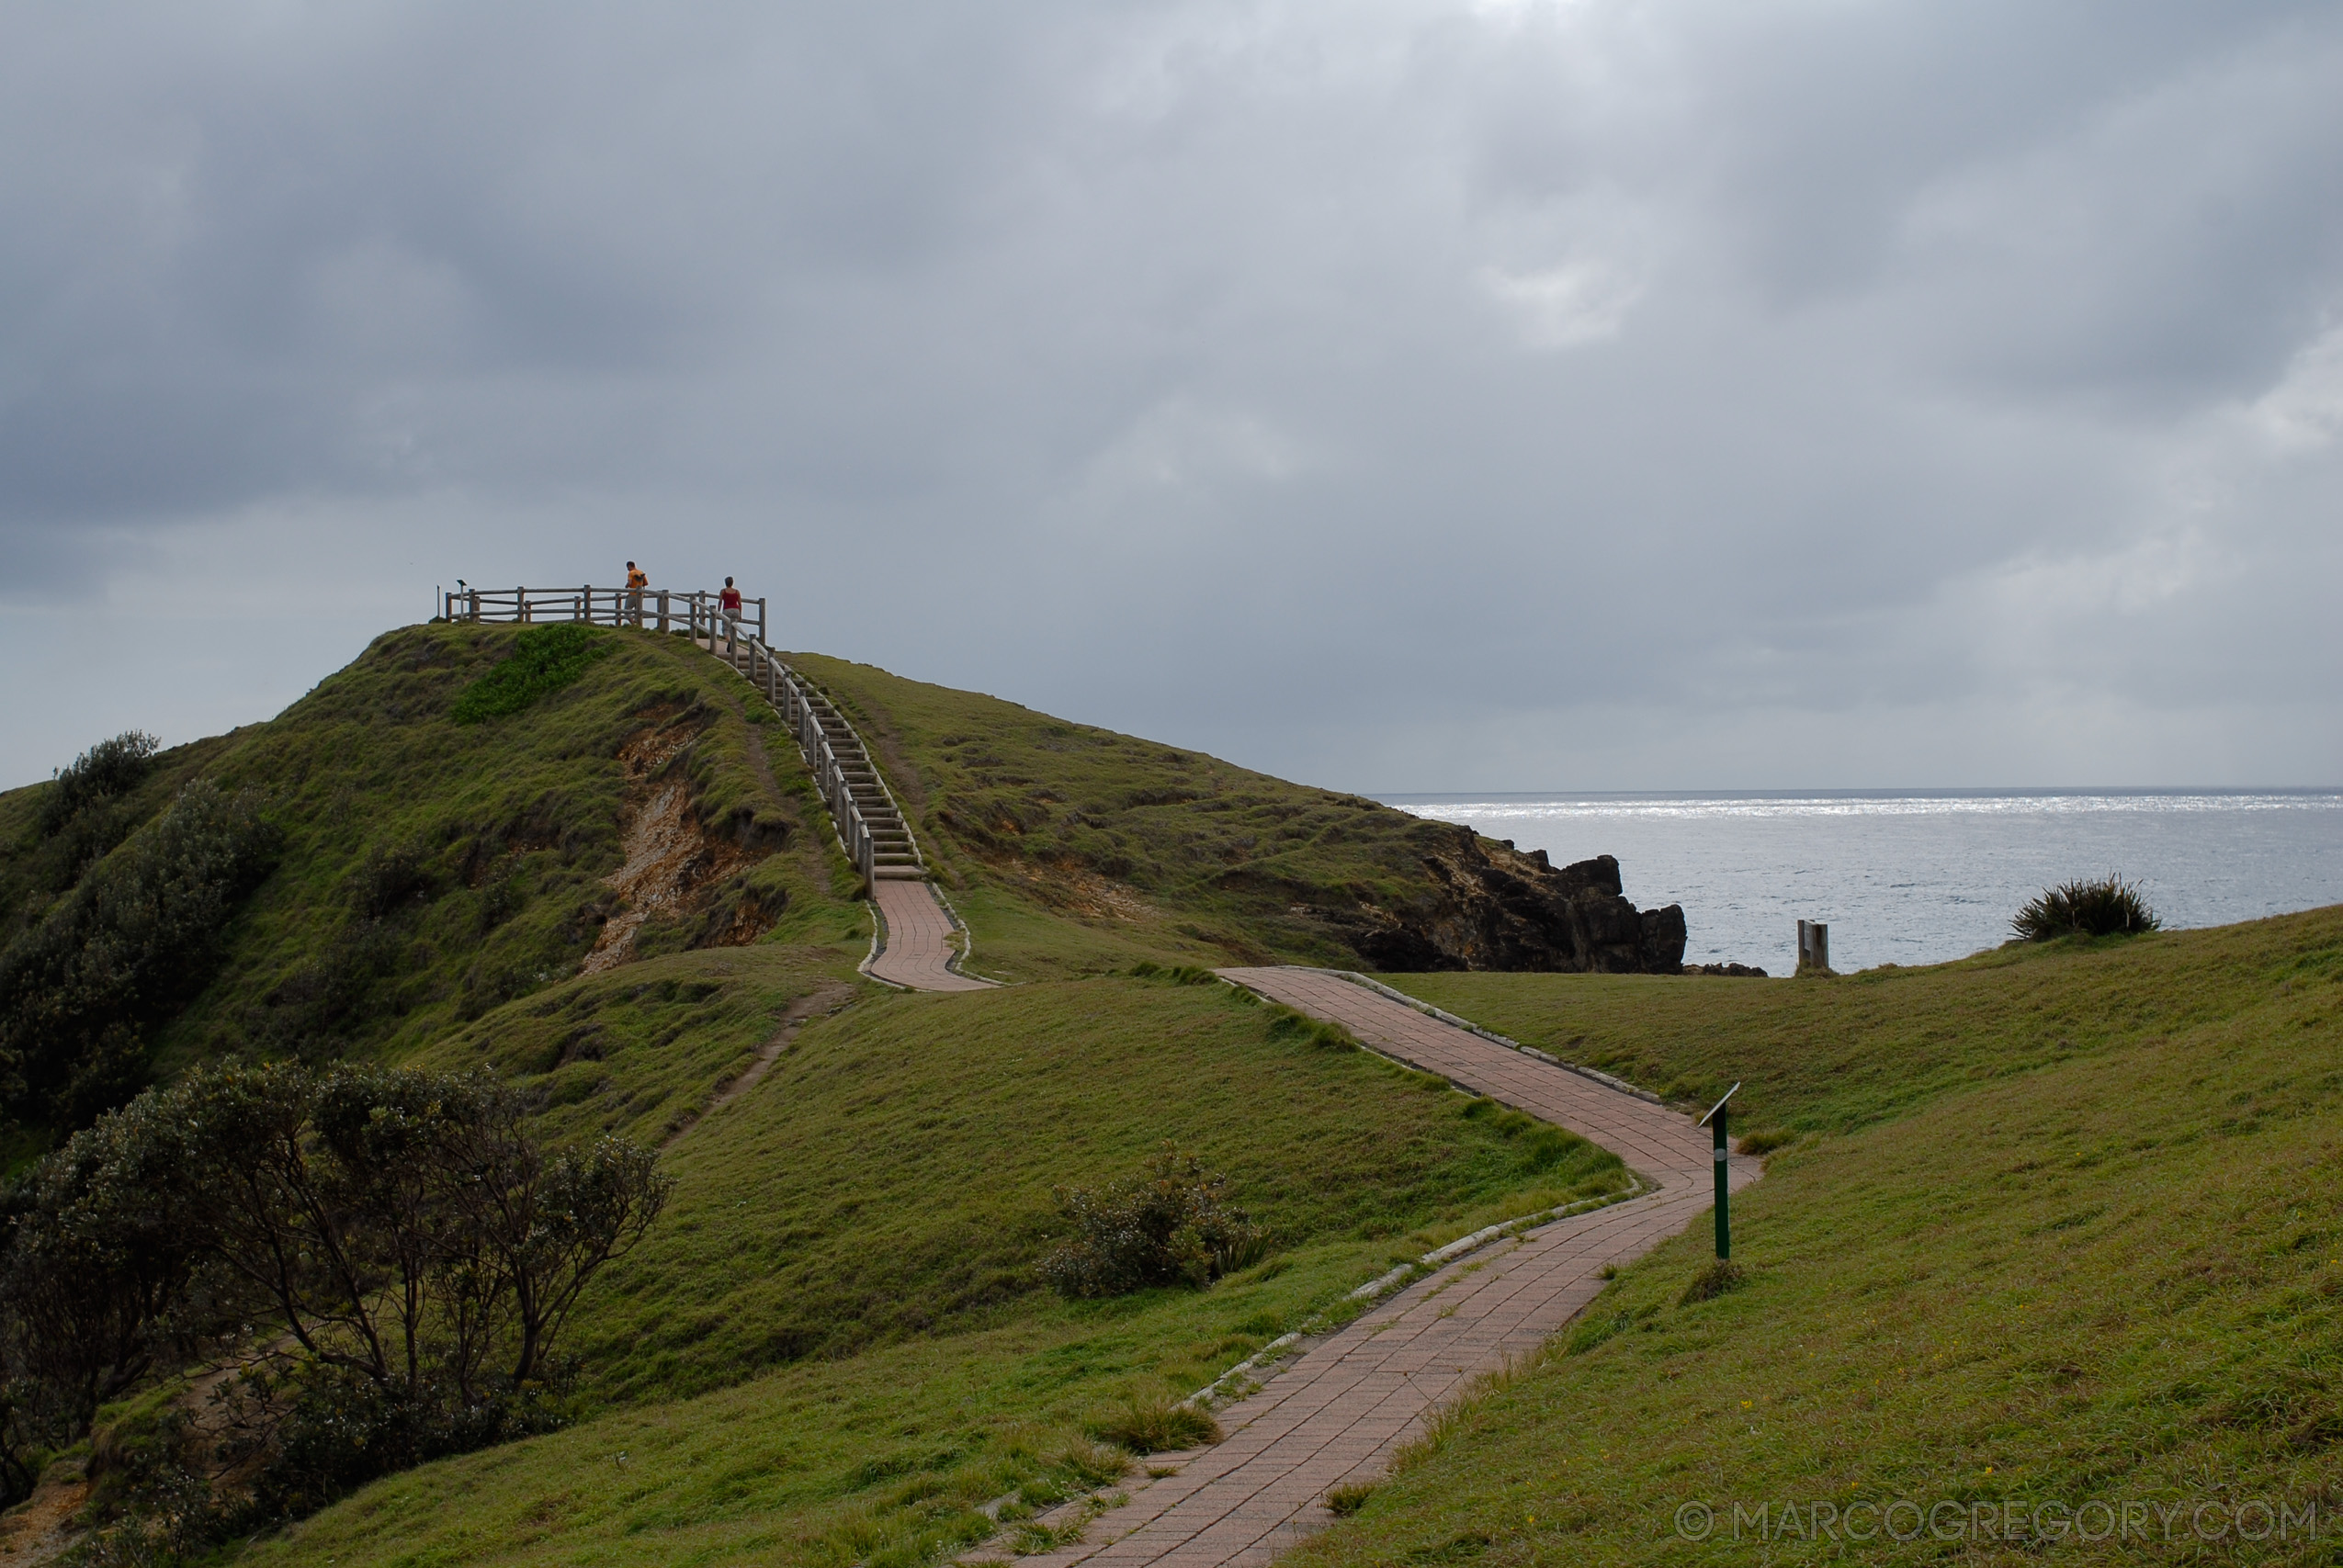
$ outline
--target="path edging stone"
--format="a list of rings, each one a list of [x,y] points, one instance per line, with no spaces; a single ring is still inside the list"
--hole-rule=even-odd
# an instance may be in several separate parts
[[[1370,1306],[1453,1261],[1488,1246],[1559,1221],[1644,1196],[1654,1190],[1640,1175],[1630,1170],[1630,1185],[1619,1192],[1603,1194],[1490,1225],[1429,1251],[1418,1259],[1398,1266],[1347,1293],[1343,1300],[1362,1302]],[[1228,1398],[1222,1387],[1283,1359],[1283,1350],[1326,1328],[1322,1313],[1300,1329],[1278,1337],[1179,1403],[1207,1411]]]
[[[1565,1061],[1537,1048],[1527,1046],[1357,972],[1315,966],[1295,965],[1340,977],[1477,1037],[1657,1106],[1668,1104],[1659,1095],[1600,1070]]]

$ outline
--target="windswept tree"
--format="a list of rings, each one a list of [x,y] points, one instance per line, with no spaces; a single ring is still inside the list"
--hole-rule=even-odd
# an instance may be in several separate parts
[[[537,1428],[557,1418],[544,1398],[561,1371],[555,1347],[571,1309],[596,1271],[639,1242],[662,1210],[670,1187],[650,1150],[613,1138],[582,1149],[546,1149],[529,1132],[520,1097],[491,1076],[232,1064],[198,1069],[78,1134],[7,1195],[9,1229],[0,1283],[0,1334],[51,1431],[85,1429],[91,1412],[164,1359],[194,1357],[209,1337],[248,1323],[260,1344],[283,1343],[244,1376],[245,1451],[254,1461],[255,1517],[303,1512],[377,1473]]]

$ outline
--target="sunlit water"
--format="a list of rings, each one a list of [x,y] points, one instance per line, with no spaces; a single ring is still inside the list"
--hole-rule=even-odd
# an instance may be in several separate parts
[[[1887,963],[1931,963],[1963,956],[2006,940],[2010,915],[2048,884],[2113,872],[2138,883],[2168,928],[2214,925],[2343,902],[2343,792],[1945,792],[1705,795],[1389,795],[1388,804],[1546,852],[1557,865],[1607,852],[1620,860],[1627,896],[1640,906],[1682,904],[1690,931],[1687,962],[1743,961],[1782,975],[1794,967],[1794,922],[1805,918],[1828,923],[1833,966],[1843,971]]]

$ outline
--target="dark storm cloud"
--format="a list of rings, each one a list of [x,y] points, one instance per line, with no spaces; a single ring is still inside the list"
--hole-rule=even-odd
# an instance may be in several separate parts
[[[0,25],[0,519],[15,592],[128,582],[141,543],[289,529],[431,576],[586,577],[657,538],[672,572],[746,569],[786,584],[794,638],[1361,785],[1562,782],[1596,713],[1636,712],[1666,737],[1601,753],[1613,783],[1681,776],[1694,755],[1741,783],[1777,764],[1748,726],[1774,712],[1825,780],[1878,765],[1904,733],[1942,732],[2007,778],[2066,762],[2026,733],[2116,736],[2122,767],[2151,770],[2241,686],[2291,709],[2226,724],[2241,768],[2318,766],[2287,735],[2335,716],[2299,671],[2333,665],[2335,637],[2291,608],[2334,572],[2343,373],[2343,20],[2331,6],[1526,4],[949,7],[19,8]]]

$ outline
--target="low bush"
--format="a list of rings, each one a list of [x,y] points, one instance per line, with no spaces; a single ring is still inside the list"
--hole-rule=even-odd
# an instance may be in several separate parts
[[[1143,1403],[1135,1400],[1115,1415],[1093,1428],[1095,1437],[1136,1454],[1178,1451],[1209,1445],[1222,1440],[1222,1429],[1207,1412],[1187,1404]]]
[[[511,652],[458,695],[449,715],[458,723],[471,724],[520,712],[544,697],[575,682],[594,661],[613,649],[607,632],[585,625],[566,623],[532,628],[516,636]]]
[[[1696,1273],[1685,1287],[1679,1299],[1679,1305],[1689,1305],[1712,1300],[1745,1285],[1749,1280],[1746,1271],[1738,1263],[1718,1258]]]
[[[303,1515],[386,1472],[562,1424],[574,1368],[555,1348],[573,1305],[594,1274],[638,1242],[662,1208],[669,1187],[650,1150],[610,1137],[581,1149],[547,1149],[526,1128],[524,1097],[489,1077],[343,1067],[323,1073],[280,1066],[198,1067],[166,1090],[150,1091],[73,1137],[5,1192],[5,1251],[0,1251],[0,1337],[8,1392],[33,1420],[10,1430],[7,1461],[86,1432],[97,1409],[149,1377],[237,1347],[262,1348],[255,1362],[214,1397],[231,1416],[217,1455],[236,1485],[201,1504],[218,1534]],[[119,1485],[133,1512],[193,1508],[164,1445],[151,1476],[126,1475]],[[28,1464],[4,1462],[0,1481],[20,1493]]]
[[[2011,928],[2018,941],[2041,942],[2073,935],[2104,936],[2151,931],[2160,929],[2160,921],[2140,893],[2139,886],[2111,874],[2100,879],[2070,882],[2047,889],[2025,905],[2012,919]]]
[[[1055,1189],[1060,1213],[1074,1228],[1043,1260],[1039,1270],[1055,1290],[1070,1298],[1113,1297],[1156,1285],[1184,1284],[1200,1289],[1215,1279],[1249,1266],[1265,1255],[1270,1237],[1246,1213],[1223,1205],[1224,1176],[1207,1170],[1196,1156],[1180,1153],[1168,1142],[1140,1175],[1097,1192]]]
[[[77,1124],[129,1099],[144,1078],[143,1031],[198,992],[222,960],[228,919],[273,863],[282,836],[260,817],[258,797],[249,791],[232,796],[199,779],[184,788],[168,808],[89,872],[72,891],[0,953],[0,1110]]]
[[[84,808],[98,801],[126,794],[146,780],[159,742],[155,737],[133,729],[93,746],[54,774],[51,786],[41,798],[36,823],[43,838],[55,835]]]

